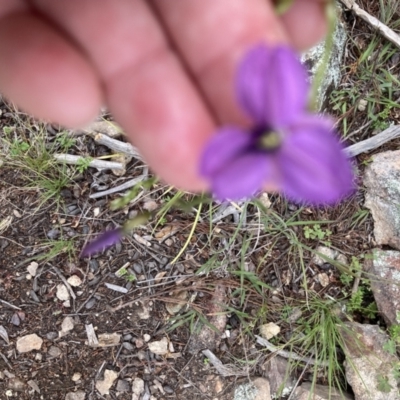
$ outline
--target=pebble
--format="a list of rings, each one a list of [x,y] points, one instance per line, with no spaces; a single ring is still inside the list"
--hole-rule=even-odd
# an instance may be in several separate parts
[[[32,276],[35,276],[37,272],[39,265],[38,263],[33,261],[33,262],[30,263],[27,268],[28,273]]]
[[[53,340],[57,338],[58,337],[58,333],[56,332],[50,332],[46,334],[46,338],[49,340]]]
[[[72,317],[65,317],[62,323],[61,327],[61,331],[64,333],[71,331],[74,327],[74,321]]]
[[[63,352],[59,348],[55,346],[51,346],[48,351],[48,355],[52,358],[55,358],[61,355],[62,353]]]
[[[151,338],[152,337],[148,334],[144,334],[143,337],[143,338],[145,342],[149,342]]]
[[[57,289],[56,296],[60,301],[64,301],[69,300],[70,296],[67,287],[63,284],[59,284],[58,286],[57,284]]]
[[[168,386],[164,386],[163,388],[165,392],[165,393],[170,394],[174,393],[174,391],[171,387],[167,385]]]
[[[129,382],[125,380],[119,379],[117,382],[116,390],[119,392],[128,392],[130,391],[130,387]]]
[[[10,321],[13,325],[18,326],[20,325],[20,321],[21,322],[19,317],[17,313],[14,313],[11,318],[11,321]]]
[[[73,378],[71,378],[73,382],[76,382],[80,380],[82,376],[82,374],[78,372],[75,372],[72,377]]]
[[[133,336],[131,334],[127,334],[123,336],[123,340],[125,341],[129,341],[132,340]]]
[[[55,240],[59,237],[60,233],[61,232],[57,229],[51,229],[51,230],[47,232],[46,236],[51,240]]]
[[[87,309],[89,309],[93,308],[94,304],[95,306],[96,300],[94,297],[88,301],[85,305],[86,310]]]
[[[130,351],[134,350],[134,346],[131,343],[127,342],[123,342],[123,346],[126,350]]]
[[[85,392],[81,391],[76,391],[78,392],[70,392],[66,394],[65,400],[85,400],[86,396]]]
[[[138,396],[141,395],[144,390],[144,380],[143,380],[140,378],[137,377],[133,380],[132,385],[132,393]]]
[[[142,270],[142,266],[138,263],[134,263],[133,266],[134,271],[138,274],[141,274]]]
[[[168,353],[168,339],[165,337],[159,341],[155,341],[150,343],[148,343],[149,350],[153,353],[157,355],[164,355]]]
[[[104,374],[104,379],[96,382],[96,388],[100,393],[103,396],[107,394],[109,394],[109,390],[118,376],[118,373],[112,370],[105,369]]]
[[[91,271],[91,272],[96,273],[99,267],[99,264],[97,260],[95,259],[91,259],[89,263],[89,267]]]
[[[9,389],[13,390],[17,392],[21,392],[25,389],[25,385],[26,386],[24,382],[18,378],[13,378],[9,380],[8,385]]]
[[[42,345],[43,341],[38,335],[34,334],[30,334],[19,338],[16,343],[16,347],[19,353],[25,353],[34,350],[40,350]]]
[[[76,275],[73,275],[67,279],[67,281],[71,286],[76,287],[80,286],[82,283],[82,281],[80,277]]]

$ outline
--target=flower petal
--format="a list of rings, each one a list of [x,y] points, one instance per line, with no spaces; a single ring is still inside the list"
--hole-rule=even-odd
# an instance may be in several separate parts
[[[119,242],[122,237],[122,233],[121,229],[117,228],[103,233],[99,235],[96,239],[88,243],[84,248],[81,253],[81,257],[86,257],[102,251],[111,246]]]
[[[270,162],[269,158],[265,154],[259,153],[251,154],[251,153],[239,157],[218,171],[212,178],[211,186],[213,194],[220,200],[238,200],[251,197],[260,189],[268,176],[268,169]]]
[[[284,127],[295,119],[307,107],[308,88],[307,75],[305,70],[296,56],[295,52],[289,46],[281,46],[270,48],[264,45],[259,45],[248,52],[239,67],[236,84],[240,104],[259,124],[263,124],[271,128],[279,128]]]
[[[207,144],[203,153],[200,163],[200,173],[202,176],[210,178],[233,159],[243,152],[245,152],[247,148],[251,143],[252,139],[250,134],[235,127],[224,127],[219,130],[216,133]]]
[[[332,130],[333,125],[328,119],[307,115],[300,120],[291,128],[291,132],[285,141],[279,156],[279,164],[282,175],[282,189],[287,196],[295,201],[316,204],[327,204],[336,202],[353,191],[354,187],[352,169],[352,165],[343,152],[338,136]]]

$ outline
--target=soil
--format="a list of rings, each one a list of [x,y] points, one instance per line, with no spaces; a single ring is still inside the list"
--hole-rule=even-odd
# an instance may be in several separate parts
[[[136,377],[145,381],[143,399],[223,399],[231,399],[234,386],[248,375],[261,377],[265,372],[263,366],[267,355],[256,346],[253,336],[243,332],[244,322],[238,317],[239,311],[254,316],[264,304],[255,287],[246,286],[246,301],[241,304],[236,293],[242,286],[240,279],[227,272],[232,265],[240,266],[240,256],[244,241],[250,243],[245,260],[247,271],[254,272],[261,281],[273,288],[280,286],[282,298],[302,299],[304,295],[299,281],[303,271],[292,254],[290,240],[284,234],[273,239],[257,229],[257,208],[251,205],[247,210],[247,220],[250,224],[238,231],[232,215],[219,222],[210,239],[208,219],[202,218],[179,261],[171,264],[188,239],[194,220],[194,213],[173,209],[168,212],[162,225],[156,226],[155,221],[126,238],[120,244],[91,259],[81,259],[78,254],[90,236],[123,223],[129,214],[142,211],[150,201],[161,207],[165,201],[163,185],[159,185],[132,206],[116,212],[110,211],[109,204],[118,194],[95,200],[88,197],[94,190],[94,182],[112,186],[118,179],[109,172],[101,174],[88,170],[62,190],[60,201],[43,201],[40,191],[31,185],[22,171],[6,164],[0,170],[0,221],[11,218],[8,228],[0,232],[0,324],[8,334],[8,342],[0,334],[0,399],[65,399],[67,393],[83,391],[88,399],[132,399],[131,384]],[[372,220],[368,215],[360,224],[354,224],[354,214],[363,208],[363,193],[361,189],[353,197],[333,208],[300,208],[276,195],[270,196],[272,210],[285,221],[294,216],[300,221],[331,221],[329,243],[348,258],[366,253],[374,247]],[[313,264],[311,251],[304,250],[307,285],[319,295],[339,296],[343,287],[338,270],[329,265],[319,267]],[[257,359],[246,373],[222,378],[200,351],[204,342],[225,365],[239,359]],[[197,329],[190,324],[191,311],[213,318],[220,312],[214,297],[219,290],[223,301],[232,310],[226,319],[213,319],[212,324],[230,333],[216,339],[204,326]],[[26,353],[17,352],[16,345],[18,338],[35,333],[43,340],[41,347]],[[87,329],[92,326],[98,339],[103,334],[118,334],[118,342],[107,347],[89,345]],[[108,394],[100,395],[95,383],[103,379],[105,370],[117,371],[118,377]],[[57,287],[74,275],[81,279],[80,285],[69,289],[69,302],[57,298]],[[5,101],[1,106],[0,126],[16,126],[21,117],[13,114]],[[108,153],[107,149],[95,145],[91,138],[80,138],[81,149],[92,156]],[[350,28],[363,32],[366,42],[374,34],[360,21],[353,25],[354,16],[346,12]],[[164,339],[168,339],[168,350],[160,356],[149,350],[149,344]],[[200,275],[195,273],[215,254],[218,268]],[[321,241],[306,238],[301,227],[295,230],[303,244],[314,249]],[[132,160],[123,179],[137,175],[141,166]],[[55,241],[73,244],[72,250],[52,252]],[[349,115],[353,129],[363,125],[366,117],[363,113],[353,118]],[[178,315],[186,315],[187,321],[171,329],[171,320]],[[73,327],[68,333],[62,333],[62,324],[68,316],[72,318]],[[132,282],[125,276],[115,276],[121,268],[127,269],[137,278]],[[185,302],[177,313],[168,312],[168,305],[179,304],[183,297]],[[315,277],[326,272],[330,283],[324,287]],[[370,154],[359,156],[361,188],[363,163],[371,158]],[[398,148],[400,140],[396,140],[375,152]],[[39,267],[34,276],[27,271],[33,261]],[[354,136],[351,141],[364,139],[374,132],[369,131],[360,137]],[[58,127],[48,126],[49,134],[58,133]],[[359,322],[378,322],[359,315]],[[269,255],[260,268],[256,267],[269,250]],[[226,250],[233,236],[235,242]],[[106,286],[117,285],[118,291]],[[302,375],[303,381],[309,377],[307,373]]]

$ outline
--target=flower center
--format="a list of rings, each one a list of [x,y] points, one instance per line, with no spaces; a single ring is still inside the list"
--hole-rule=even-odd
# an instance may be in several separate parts
[[[262,150],[274,150],[280,147],[280,146],[282,142],[281,136],[278,132],[272,131],[264,131],[261,135],[258,141],[258,144]]]

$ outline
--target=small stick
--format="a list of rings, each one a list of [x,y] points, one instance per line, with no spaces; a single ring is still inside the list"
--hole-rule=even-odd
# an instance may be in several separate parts
[[[123,142],[112,138],[108,136],[101,133],[96,133],[93,137],[96,143],[103,145],[119,153],[123,153],[128,155],[139,160],[143,160],[141,156],[137,149],[129,143]]]
[[[21,308],[14,305],[4,300],[0,299],[0,302],[10,307],[11,308],[18,310],[21,310]]]
[[[387,142],[400,136],[400,125],[395,125],[390,127],[378,134],[370,138],[349,146],[344,149],[345,154],[349,157],[353,157],[365,152],[367,152],[381,146]]]
[[[101,169],[114,169],[121,170],[124,168],[122,164],[118,162],[114,162],[102,160],[94,159],[89,162],[88,164],[89,167]],[[55,160],[59,163],[63,163],[71,165],[76,165],[86,160],[86,158],[84,157],[67,154],[54,154]]]
[[[220,375],[224,377],[233,376],[247,376],[248,372],[246,368],[244,369],[240,368],[235,368],[231,366],[223,365],[221,361],[208,349],[206,349],[201,352],[210,360],[211,363],[216,369]]]
[[[392,43],[400,49],[400,36],[386,25],[379,20],[362,9],[356,4],[354,0],[340,0],[346,7],[354,12],[358,16],[364,20],[379,32],[383,36]]]
[[[93,199],[99,198],[114,193],[126,190],[134,186],[138,183],[146,179],[148,175],[148,171],[147,167],[146,167],[142,175],[140,175],[140,176],[130,180],[116,187],[100,192],[92,194],[89,197]]]
[[[276,353],[282,357],[289,359],[291,359],[301,361],[308,364],[322,366],[326,367],[330,363],[326,362],[321,362],[316,360],[312,358],[304,357],[302,357],[292,352],[281,350],[276,346],[271,343],[267,340],[261,337],[256,335],[257,341],[257,343],[265,347],[270,351]]]

